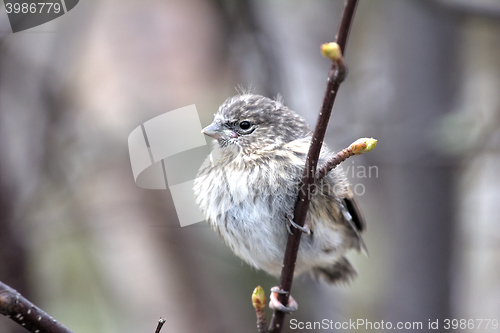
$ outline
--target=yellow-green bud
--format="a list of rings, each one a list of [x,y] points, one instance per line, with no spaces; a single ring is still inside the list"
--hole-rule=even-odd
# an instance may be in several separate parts
[[[372,150],[376,147],[377,143],[377,140],[372,138],[360,138],[354,142],[348,147],[352,149],[352,150],[355,155],[363,154]]]
[[[266,301],[266,297],[263,289],[261,286],[257,286],[254,290],[252,294],[252,303],[255,309],[257,310],[261,310],[265,307]]]
[[[329,42],[331,43],[322,44],[321,47],[321,51],[322,55],[335,61],[339,61],[342,57],[342,53],[340,47],[337,43],[333,42]]]

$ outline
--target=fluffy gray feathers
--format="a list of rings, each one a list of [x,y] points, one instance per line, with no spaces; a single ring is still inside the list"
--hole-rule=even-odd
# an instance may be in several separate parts
[[[254,94],[242,94],[228,99],[222,104],[214,118],[213,125],[224,135],[210,134],[219,139],[213,151],[200,168],[194,187],[197,201],[211,227],[219,233],[235,254],[254,266],[276,276],[280,275],[287,238],[287,217],[293,212],[311,138],[311,129],[304,119],[278,101]],[[360,212],[356,202],[351,203],[352,195],[346,177],[340,168],[336,168],[313,187],[311,202],[306,222],[312,232],[310,236],[303,235],[295,268],[297,274],[309,271],[322,276],[329,282],[348,281],[355,277],[355,270],[343,256],[348,248],[361,249],[364,245],[359,235],[362,230],[355,222],[346,220],[345,210],[354,211],[343,202],[348,201],[359,213],[353,211],[353,217],[357,219]],[[325,162],[331,155],[327,148],[322,148],[319,165]]]

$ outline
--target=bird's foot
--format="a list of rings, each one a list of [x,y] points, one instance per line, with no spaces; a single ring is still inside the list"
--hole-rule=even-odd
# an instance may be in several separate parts
[[[278,293],[279,294],[288,294],[288,292],[280,289],[276,286],[271,288],[271,293],[270,298],[269,307],[274,310],[278,310],[286,313],[290,313],[295,311],[298,309],[298,305],[291,295],[289,296],[288,305],[284,306],[277,298]]]
[[[288,223],[286,225],[287,229],[290,234],[292,234],[292,232],[290,228],[290,226],[292,226],[297,229],[298,229],[303,233],[307,235],[311,235],[311,231],[306,223],[303,227],[297,224],[293,221],[294,217],[293,213],[289,213],[288,215],[287,213],[287,219]]]

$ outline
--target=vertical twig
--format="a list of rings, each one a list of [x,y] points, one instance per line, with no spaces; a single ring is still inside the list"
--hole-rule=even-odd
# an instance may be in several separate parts
[[[296,204],[294,212],[294,222],[303,227],[310,200],[309,190],[314,182],[315,176],[315,172],[320,152],[338,89],[345,76],[345,66],[339,66],[339,61],[332,61],[329,73],[326,91],[309,150],[303,175],[301,189]],[[294,269],[300,242],[301,234],[300,230],[294,229],[294,233],[289,236],[284,258],[284,264],[281,275],[280,282],[280,289],[290,292],[292,285]],[[342,53],[345,54],[345,49],[349,32],[358,0],[347,0],[344,9],[336,40]],[[280,311],[274,311],[269,330],[274,333],[280,333],[284,322],[285,313]],[[280,294],[277,299],[286,306],[289,294]]]
[[[158,322],[157,327],[155,331],[155,333],[160,333],[161,329],[165,323],[166,321],[165,319],[161,318],[160,318]]]

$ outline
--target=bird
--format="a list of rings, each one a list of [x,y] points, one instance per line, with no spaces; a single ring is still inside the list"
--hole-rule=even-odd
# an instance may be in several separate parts
[[[341,168],[336,166],[323,179],[315,182],[304,227],[300,227],[293,222],[293,213],[299,190],[312,135],[312,129],[302,117],[284,105],[283,99],[279,96],[274,99],[248,92],[242,92],[237,95],[226,99],[215,114],[212,123],[203,129],[202,133],[214,139],[212,151],[201,166],[195,179],[193,188],[197,204],[212,229],[216,231],[235,254],[249,264],[274,276],[280,276],[286,244],[291,228],[299,227],[304,234],[300,242],[294,276],[309,272],[331,284],[348,283],[356,277],[357,272],[345,256],[346,252],[351,249],[367,253],[361,234],[366,228],[365,218]],[[273,286],[270,307],[291,313],[298,307],[292,297],[286,307],[277,300],[276,293],[282,292]],[[319,167],[334,155],[323,143],[318,163]]]

